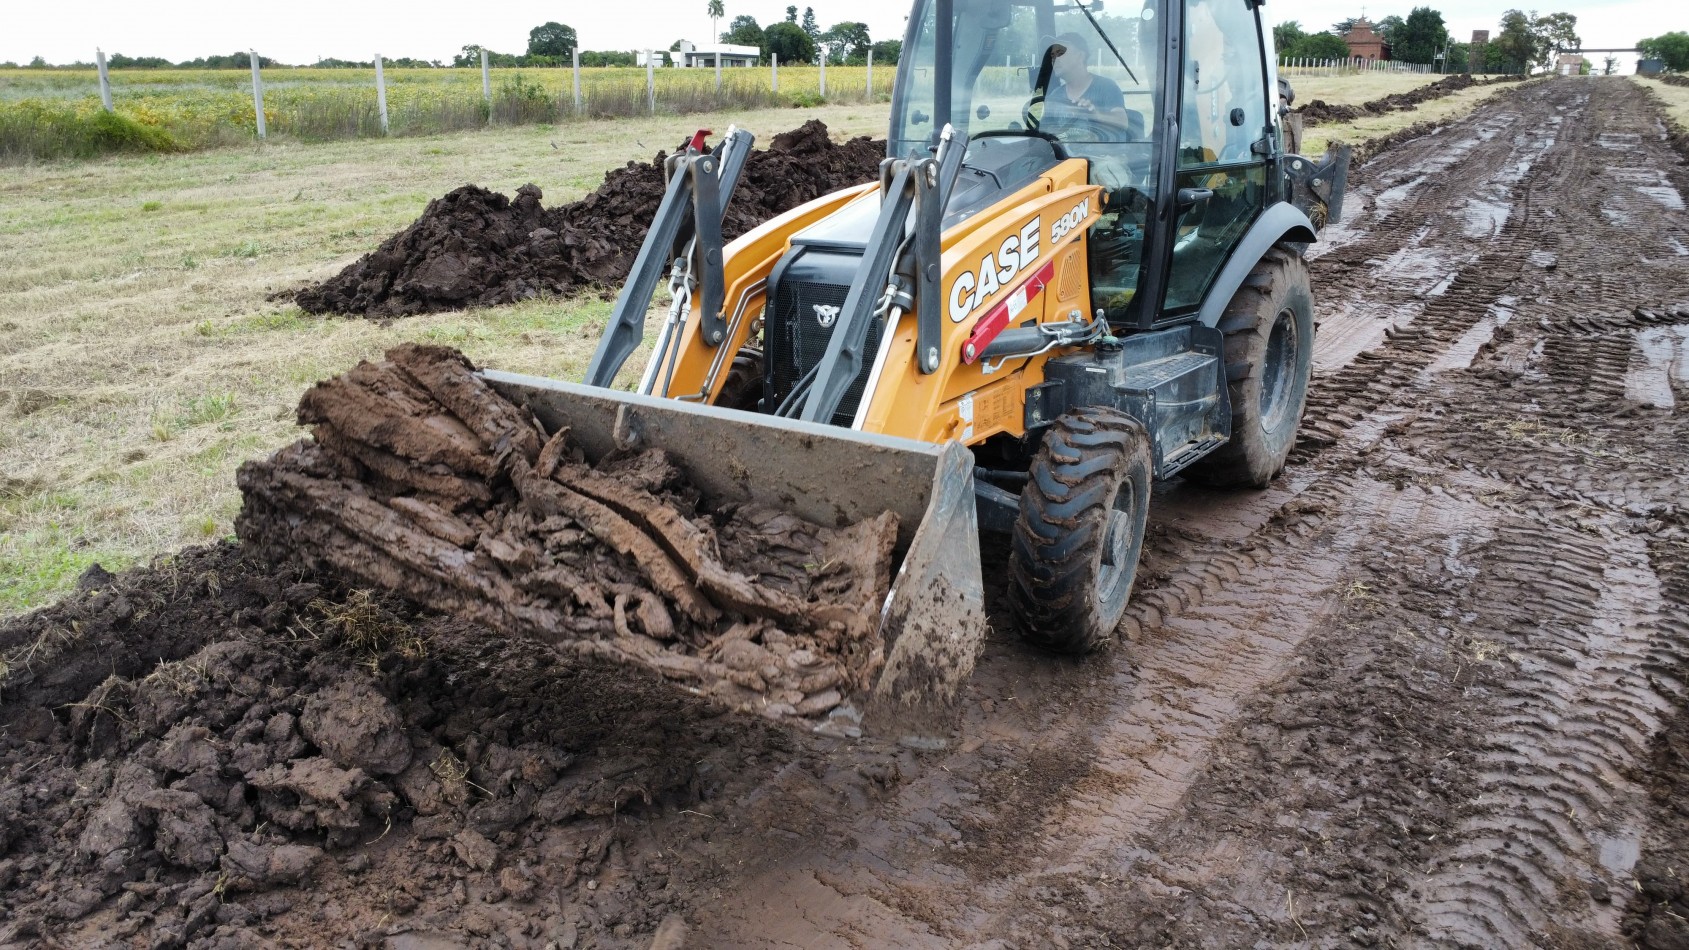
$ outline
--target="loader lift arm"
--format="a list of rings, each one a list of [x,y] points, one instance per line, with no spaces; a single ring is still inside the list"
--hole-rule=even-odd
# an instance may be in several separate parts
[[[668,187],[627,279],[615,303],[610,322],[589,365],[584,382],[608,389],[626,361],[643,339],[646,312],[665,269],[670,270],[673,295],[668,329],[691,313],[697,313],[703,331],[700,337],[713,347],[725,339],[722,218],[725,207],[736,188],[755,138],[750,132],[734,128],[713,150],[702,150],[703,131],[694,137],[684,150],[664,161]],[[678,332],[665,332],[664,341],[677,341]],[[661,361],[662,353],[653,356],[654,363]]]
[[[941,134],[935,158],[888,159],[882,166],[882,207],[841,311],[838,324],[817,367],[799,418],[820,423],[832,419],[850,386],[862,370],[869,328],[875,316],[886,316],[888,327],[904,312],[915,308],[917,320],[917,367],[925,375],[941,368],[942,300],[939,288],[941,273],[941,219],[965,156],[968,138],[947,124]]]

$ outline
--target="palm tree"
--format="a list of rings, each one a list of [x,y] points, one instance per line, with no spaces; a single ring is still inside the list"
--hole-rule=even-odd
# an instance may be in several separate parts
[[[723,0],[709,0],[708,7],[708,14],[712,21],[711,43],[719,42],[719,34],[717,31],[717,21],[725,15]]]

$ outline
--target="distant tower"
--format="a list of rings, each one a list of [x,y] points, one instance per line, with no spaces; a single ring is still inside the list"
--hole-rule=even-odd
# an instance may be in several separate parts
[[[1489,30],[1473,30],[1469,53],[1468,72],[1476,74],[1483,72],[1485,64],[1485,47],[1489,43]]]

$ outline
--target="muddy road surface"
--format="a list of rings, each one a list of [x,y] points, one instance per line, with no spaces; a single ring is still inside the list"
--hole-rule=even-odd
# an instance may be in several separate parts
[[[1355,173],[1347,219],[1311,250],[1320,324],[1308,417],[1290,466],[1268,491],[1233,495],[1172,483],[1155,496],[1149,544],[1121,643],[1084,661],[1055,660],[1019,646],[999,612],[954,749],[937,753],[807,735],[705,712],[669,689],[565,661],[539,643],[505,640],[308,576],[272,576],[230,548],[199,549],[154,570],[92,577],[59,607],[0,626],[12,678],[0,693],[0,945],[319,945],[409,947],[794,947],[1685,946],[1689,938],[1689,720],[1683,689],[1689,646],[1689,216],[1689,171],[1666,145],[1658,111],[1634,83],[1617,79],[1558,79],[1509,89],[1468,118],[1384,152]]]

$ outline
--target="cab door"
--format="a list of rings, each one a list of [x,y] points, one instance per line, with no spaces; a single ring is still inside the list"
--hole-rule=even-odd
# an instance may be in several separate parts
[[[1174,322],[1196,311],[1217,274],[1267,203],[1269,166],[1274,150],[1269,121],[1264,45],[1258,0],[1187,0],[1182,24],[1175,187],[1178,195],[1172,239],[1172,261],[1160,322]]]

